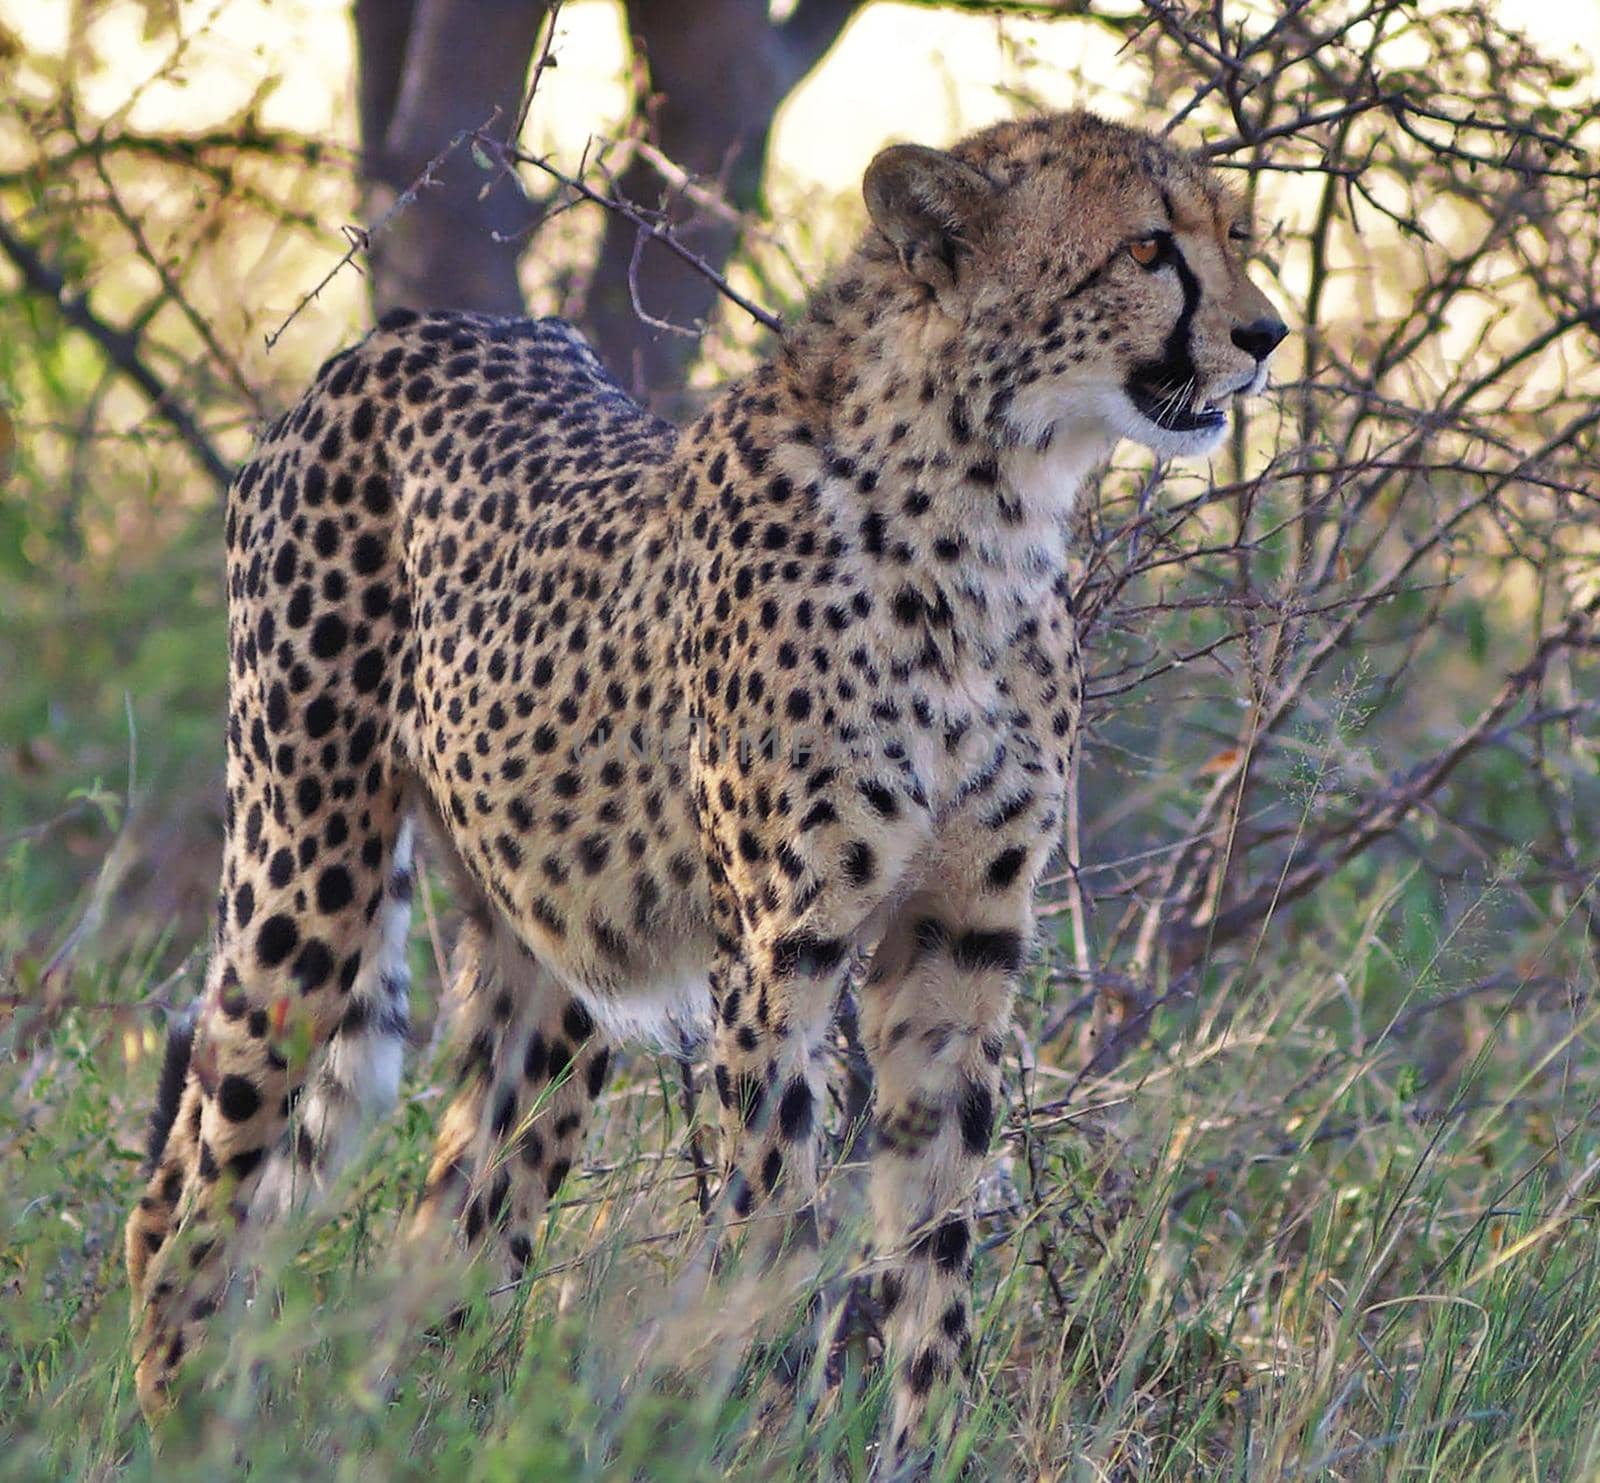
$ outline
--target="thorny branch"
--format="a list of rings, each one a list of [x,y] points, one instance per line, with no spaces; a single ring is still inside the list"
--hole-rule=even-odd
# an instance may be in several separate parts
[[[481,131],[473,137],[486,154],[536,168],[577,197],[597,205],[629,222],[638,230],[640,243],[655,240],[717,287],[717,291],[767,329],[780,333],[782,320],[732,287],[725,277],[678,239],[665,213],[644,208],[612,191],[599,191],[578,176],[568,174],[548,160],[511,147]],[[646,318],[638,303],[636,282],[629,282],[634,295],[636,311]],[[676,330],[683,327],[668,325],[663,327]]]
[[[268,351],[274,348],[290,325],[329,285],[346,268],[355,263],[358,257],[368,251],[374,238],[380,235],[394,219],[416,200],[421,191],[435,184],[436,171],[474,134],[464,131],[451,138],[439,152],[432,157],[417,178],[395,200],[378,221],[366,228],[347,225],[343,229],[349,245],[346,250],[317,283],[300,299],[281,323],[264,337]]]

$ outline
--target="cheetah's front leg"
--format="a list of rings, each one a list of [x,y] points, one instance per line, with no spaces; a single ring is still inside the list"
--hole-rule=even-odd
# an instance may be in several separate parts
[[[729,954],[712,977],[716,1015],[712,1050],[722,1138],[724,1183],[706,1255],[718,1258],[738,1248],[742,1259],[726,1274],[734,1282],[722,1307],[768,1334],[791,1317],[814,1279],[818,1245],[817,1196],[826,1072],[823,1050],[843,974],[843,953],[829,947],[811,957],[753,942],[737,955]],[[757,1382],[756,1409],[763,1429],[807,1405],[801,1393],[819,1338],[821,1295],[812,1291],[793,1336],[772,1349],[764,1336],[745,1362]]]
[[[815,1229],[810,1210],[817,1188],[822,1100],[827,1086],[822,1053],[844,971],[843,944],[795,938],[775,943],[747,939],[726,954],[711,978],[717,1017],[713,1033],[713,1068],[720,1110],[727,1216],[757,1226],[754,1248],[767,1261],[793,1242],[814,1244]]]
[[[880,1289],[880,1311],[893,1370],[892,1414],[877,1476],[900,1477],[926,1442],[937,1446],[949,1432],[955,1412],[946,1411],[937,1437],[925,1425],[934,1394],[965,1362],[973,1333],[970,1288],[972,1239],[969,1202],[987,1153],[1000,1100],[1002,1056],[1010,1020],[1015,980],[1033,937],[1032,881],[1047,855],[1054,835],[1052,805],[1045,799],[1000,834],[971,834],[961,856],[901,906],[876,950],[864,992],[863,1036],[876,1076],[876,1139],[871,1180],[877,1254],[885,1266]],[[976,871],[972,852],[987,855]]]

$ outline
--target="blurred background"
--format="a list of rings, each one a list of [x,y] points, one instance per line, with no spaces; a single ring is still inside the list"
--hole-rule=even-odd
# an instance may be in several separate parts
[[[1075,571],[1094,680],[1061,868],[1046,892],[1050,943],[1026,999],[1018,1061],[1044,1101],[1075,1105],[1158,1071],[1213,1099],[1204,1169],[1244,1178],[1259,1147],[1299,1160],[1329,1126],[1446,1126],[1471,1188],[1531,1148],[1545,1179],[1589,1168],[1599,1049],[1591,1006],[1600,964],[1600,518],[1600,5],[1451,0],[1059,0],[1058,4],[787,0],[205,0],[0,0],[0,1023],[21,1091],[43,1096],[68,1042],[110,1082],[94,1139],[132,1148],[162,1014],[194,993],[218,866],[225,661],[220,509],[228,475],[323,360],[396,303],[563,314],[580,324],[635,396],[680,418],[763,355],[771,333],[717,290],[710,273],[776,317],[791,314],[863,224],[857,184],[867,159],[890,139],[937,143],[1026,109],[1080,105],[1161,130],[1208,155],[1253,208],[1253,272],[1292,324],[1271,388],[1210,466],[1162,466],[1125,447],[1083,513]],[[416,932],[425,1030],[450,905],[435,889]],[[1107,1133],[1120,1150],[1164,1147],[1171,1121]],[[675,237],[710,274],[641,236],[641,221]]]

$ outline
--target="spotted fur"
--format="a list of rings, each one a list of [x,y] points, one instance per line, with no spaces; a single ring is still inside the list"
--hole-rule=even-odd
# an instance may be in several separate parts
[[[325,1184],[365,1118],[394,1097],[406,1024],[404,948],[412,818],[431,819],[469,912],[456,962],[462,1061],[417,1222],[526,1263],[541,1211],[581,1156],[583,1124],[621,1030],[708,1018],[724,1142],[726,1215],[806,1215],[816,1186],[824,1042],[852,955],[871,950],[862,1021],[877,1080],[873,1193],[895,1401],[887,1456],[902,1461],[923,1444],[930,1397],[957,1371],[971,1339],[969,1195],[996,1123],[1013,986],[1033,941],[1032,889],[1054,845],[1083,678],[1062,559],[1078,482],[1125,435],[1167,454],[1206,453],[1221,440],[1232,395],[1259,389],[1283,327],[1240,267],[1235,204],[1200,164],[1147,134],[1070,113],[989,128],[946,153],[903,145],[880,154],[864,181],[872,228],[759,370],[730,386],[682,433],[638,409],[564,323],[400,312],[327,366],[234,482],[227,513],[230,632],[226,851],[214,959],[180,1102],[128,1231],[141,1400],[153,1415],[223,1290],[234,1229]]]

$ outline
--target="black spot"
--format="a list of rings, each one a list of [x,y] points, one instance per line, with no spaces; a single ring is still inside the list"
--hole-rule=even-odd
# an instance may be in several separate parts
[[[747,1072],[734,1077],[730,1088],[728,1105],[739,1113],[743,1122],[747,1127],[754,1124],[764,1108],[766,1097],[766,1086],[760,1076]]]
[[[229,1160],[229,1168],[236,1178],[242,1181],[254,1173],[265,1157],[266,1149],[260,1147],[239,1152]]]
[[[627,963],[632,957],[625,937],[608,921],[596,913],[590,913],[589,930],[594,936],[596,947],[615,963]]]
[[[1023,956],[1023,940],[1018,932],[1006,930],[972,930],[954,939],[951,948],[952,956],[957,966],[969,971],[1001,970],[1007,972],[1015,971],[1021,964]]]
[[[267,701],[266,720],[268,729],[275,733],[282,731],[288,723],[288,706],[287,693],[282,682],[275,682],[270,688]]]
[[[296,957],[292,970],[293,976],[301,994],[310,994],[321,988],[332,972],[334,965],[333,954],[325,943],[317,939],[309,939]]]
[[[846,951],[844,942],[839,939],[825,939],[809,933],[792,933],[780,937],[774,944],[772,951],[773,971],[780,976],[788,977],[796,974],[819,975],[836,967],[843,959]]]
[[[873,809],[886,820],[893,820],[898,815],[898,804],[893,790],[881,782],[871,779],[864,779],[858,785],[859,791]]]
[[[797,1142],[808,1136],[813,1126],[813,1095],[809,1086],[802,1077],[796,1076],[789,1083],[779,1104],[779,1124],[782,1137],[791,1142]]]
[[[548,1065],[548,1047],[543,1035],[536,1030],[531,1036],[526,1047],[523,1070],[526,1078],[531,1081],[539,1079],[544,1076]]]
[[[870,845],[863,841],[853,841],[845,850],[843,866],[847,880],[853,885],[860,886],[870,882],[875,873],[875,855]]]
[[[889,1271],[883,1277],[879,1295],[879,1305],[882,1318],[888,1318],[898,1306],[903,1296],[903,1284],[898,1274]]]
[[[194,1019],[187,1015],[172,1020],[169,1027],[158,1084],[157,1094],[147,1133],[147,1149],[143,1172],[147,1175],[153,1173],[162,1156],[173,1125],[176,1121],[187,1076],[194,1035]],[[181,1174],[174,1171],[167,1176],[169,1183],[181,1183]],[[170,1203],[176,1200],[180,1189],[174,1188],[166,1197]]]
[[[350,903],[353,897],[353,887],[349,873],[343,866],[334,865],[327,868],[319,875],[316,891],[318,908],[325,916],[337,913]]]
[[[958,1112],[963,1145],[968,1154],[975,1156],[983,1154],[988,1148],[994,1121],[993,1097],[989,1088],[981,1083],[966,1079],[961,1088],[958,1101]]]
[[[792,880],[797,880],[807,871],[804,859],[784,840],[775,849],[774,856],[786,876]]]
[[[497,1139],[504,1137],[510,1129],[517,1117],[517,1099],[513,1088],[507,1087],[502,1089],[497,1100],[491,1124],[491,1135]]]
[[[321,782],[315,777],[308,774],[300,779],[296,786],[296,803],[303,817],[308,817],[315,813],[321,805],[324,796]]]
[[[896,621],[903,626],[911,626],[917,622],[923,612],[923,603],[919,594],[913,589],[904,585],[897,592],[892,601],[891,610]]]
[[[814,804],[800,820],[798,827],[801,832],[806,832],[837,820],[837,812],[832,803],[825,799],[821,799]]]
[[[1004,803],[995,811],[983,820],[984,826],[991,830],[997,830],[1014,821],[1024,813],[1032,804],[1034,796],[1031,790],[1025,790]]]
[[[589,1037],[594,1028],[594,1021],[584,1005],[574,999],[567,1006],[563,1014],[563,1027],[568,1037],[574,1042],[580,1044]]]
[[[369,575],[380,569],[384,563],[385,555],[383,544],[377,536],[370,534],[364,534],[357,539],[353,549],[352,564],[356,574]]]
[[[258,962],[265,968],[274,968],[284,962],[295,949],[299,941],[298,931],[292,919],[284,914],[275,914],[264,921],[258,932],[256,946]]]
[[[969,1231],[965,1220],[960,1217],[952,1217],[918,1239],[913,1248],[914,1255],[924,1259],[932,1259],[945,1272],[957,1271],[965,1261],[969,1244]]]
[[[1021,846],[1013,846],[1003,851],[990,862],[986,872],[986,884],[988,889],[995,891],[1005,890],[1013,884],[1027,858],[1027,850]]]
[[[546,1183],[546,1192],[547,1198],[555,1196],[571,1169],[571,1160],[559,1159],[552,1163],[548,1172]]]
[[[344,648],[348,639],[348,629],[342,618],[335,614],[328,614],[318,620],[312,630],[310,641],[310,650],[314,657],[326,660],[336,657]]]
[[[514,872],[520,868],[524,858],[522,848],[511,836],[502,833],[495,838],[495,845],[497,850],[509,869]]]
[[[290,543],[279,548],[273,563],[273,580],[279,587],[287,587],[293,584],[296,578],[298,567],[298,553],[294,545]]]
[[[381,682],[384,670],[384,660],[382,652],[378,647],[372,647],[363,652],[358,658],[352,670],[352,682],[357,692],[364,694],[372,692]]]
[[[305,710],[305,724],[307,735],[314,739],[322,737],[332,729],[337,720],[337,708],[332,698],[325,693],[311,702]]]
[[[915,952],[913,959],[943,950],[949,942],[949,932],[945,925],[935,918],[922,918],[917,921],[913,929]]]
[[[971,424],[965,399],[958,394],[952,401],[948,419],[951,432],[957,442],[963,444],[969,442],[971,437]]]
[[[782,1154],[778,1148],[774,1147],[769,1150],[762,1164],[761,1177],[763,1188],[770,1194],[774,1191],[781,1177],[783,1165]]]
[[[247,1078],[236,1074],[229,1074],[222,1079],[217,1096],[217,1103],[222,1116],[230,1122],[245,1122],[255,1115],[261,1105],[261,1095],[256,1086]]]

